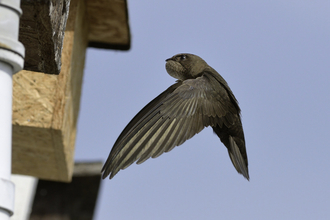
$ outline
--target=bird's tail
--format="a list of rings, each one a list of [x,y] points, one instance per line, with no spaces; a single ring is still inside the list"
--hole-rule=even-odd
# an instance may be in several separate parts
[[[243,132],[238,132],[239,136],[239,137],[235,136],[235,137],[228,134],[224,129],[229,130],[225,128],[221,128],[218,126],[216,126],[212,128],[214,131],[220,139],[222,143],[226,146],[227,149],[231,160],[238,173],[242,174],[249,181],[248,164],[247,156],[245,146],[244,136]]]
[[[228,152],[231,160],[233,164],[237,171],[243,175],[247,180],[249,180],[249,176],[247,164],[244,159],[237,145],[232,136],[229,136],[229,143]]]

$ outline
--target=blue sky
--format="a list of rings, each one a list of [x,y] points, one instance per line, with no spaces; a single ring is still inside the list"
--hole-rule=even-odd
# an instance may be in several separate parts
[[[76,161],[106,160],[112,146],[122,130],[138,111],[175,81],[165,70],[165,59],[182,52],[194,53],[202,58],[225,78],[240,104],[249,162],[250,181],[245,180],[233,167],[224,146],[209,127],[180,146],[156,159],[150,159],[140,165],[134,164],[118,173],[112,180],[102,180],[95,216],[95,220],[112,219],[191,219],[265,219],[269,220],[276,219],[330,219],[330,87],[330,1],[284,0],[260,1],[150,1],[144,1],[129,1],[128,6],[132,45],[131,50],[127,52],[95,49],[88,49],[86,61],[76,147]]]

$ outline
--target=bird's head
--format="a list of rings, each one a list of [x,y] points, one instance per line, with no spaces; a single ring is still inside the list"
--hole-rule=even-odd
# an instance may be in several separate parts
[[[183,53],[175,55],[174,56],[168,59],[166,59],[166,70],[168,74],[175,78],[180,80],[193,79],[197,77],[208,67],[209,67],[207,63],[201,58],[200,57],[193,54]]]

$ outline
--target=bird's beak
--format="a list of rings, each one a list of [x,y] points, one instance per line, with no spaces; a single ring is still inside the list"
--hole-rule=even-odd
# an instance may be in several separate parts
[[[170,60],[172,60],[172,58],[169,58],[164,61],[168,62]]]

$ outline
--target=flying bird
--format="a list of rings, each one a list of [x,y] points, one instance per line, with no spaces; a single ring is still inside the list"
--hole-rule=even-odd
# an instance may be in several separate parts
[[[227,149],[231,160],[238,173],[242,174],[245,178],[249,180],[248,163],[244,136],[238,103],[227,83],[218,72],[208,65],[203,59],[196,55],[184,53],[178,54],[166,60],[166,70],[169,75],[177,79],[176,83],[172,85],[148,104],[132,119],[119,136],[114,145],[102,169],[102,177],[103,179],[110,175],[110,179],[114,177],[120,170],[126,168],[136,161],[139,165],[151,157],[155,158],[161,155],[162,153],[171,151],[175,146],[179,146],[199,132],[205,127],[211,126],[214,132],[220,139]]]

